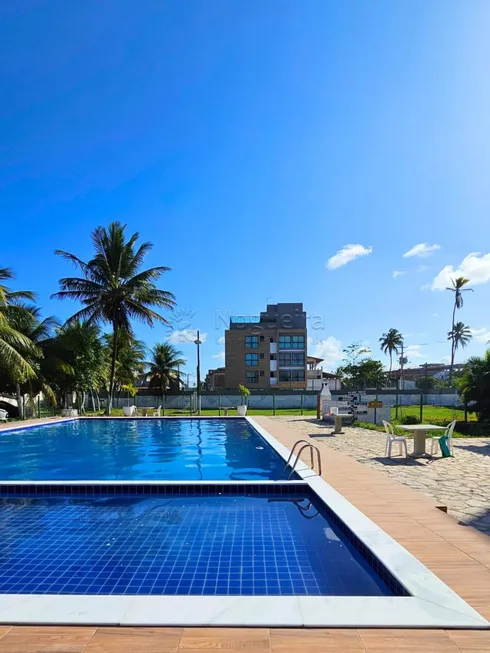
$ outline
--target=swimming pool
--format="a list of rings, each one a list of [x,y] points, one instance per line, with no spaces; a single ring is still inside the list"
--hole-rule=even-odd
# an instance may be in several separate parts
[[[30,428],[0,432],[1,455],[0,460],[0,479],[7,480],[257,480],[263,479],[276,480],[283,477],[284,461],[245,419],[101,419],[89,418]]]
[[[29,624],[74,624],[147,626],[390,627],[489,628],[488,622],[416,559],[300,460],[293,481],[280,481],[289,450],[252,418],[218,419],[67,420],[63,424],[0,432],[0,522],[2,526],[2,547],[0,551],[0,623]]]
[[[126,493],[109,493],[105,487],[99,495],[86,496],[77,488],[70,494],[42,493],[0,498],[0,513],[2,517],[2,552],[0,556],[0,593],[111,595],[229,595],[294,596],[302,595],[385,596],[407,593],[385,570],[380,574],[322,506],[305,484],[291,488],[281,486],[281,494],[266,485],[259,491],[240,495],[206,490],[206,494]]]

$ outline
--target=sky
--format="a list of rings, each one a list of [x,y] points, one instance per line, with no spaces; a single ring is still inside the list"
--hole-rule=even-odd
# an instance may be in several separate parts
[[[137,334],[149,344],[169,338],[188,360],[187,372],[194,373],[197,355],[191,331],[201,329],[203,370],[224,363],[223,333],[230,315],[257,315],[269,302],[303,302],[308,315],[309,352],[325,358],[325,369],[336,369],[345,346],[359,340],[387,364],[379,349],[379,337],[391,327],[404,333],[410,364],[446,361],[451,349],[446,337],[451,325],[452,296],[445,288],[452,278],[464,273],[473,282],[457,317],[472,328],[475,338],[456,360],[483,353],[490,336],[490,4],[485,0],[307,0],[211,0],[144,0],[85,0],[77,3],[64,0],[3,0],[0,4],[0,266],[13,267],[17,277],[12,287],[36,290],[44,315],[54,314],[65,320],[78,306],[50,299],[61,277],[72,275],[72,267],[53,253],[59,247],[87,260],[91,256],[90,232],[117,219],[155,245],[146,264],[172,267],[159,286],[176,294],[177,306],[169,327],[136,327]]]

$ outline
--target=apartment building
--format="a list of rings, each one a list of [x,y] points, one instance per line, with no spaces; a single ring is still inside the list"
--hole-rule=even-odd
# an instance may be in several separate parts
[[[257,316],[237,316],[230,319],[229,329],[225,331],[225,385],[227,389],[237,388],[240,383],[251,389],[306,389],[306,353],[307,339],[306,316],[302,303],[279,303],[267,305],[266,311]]]

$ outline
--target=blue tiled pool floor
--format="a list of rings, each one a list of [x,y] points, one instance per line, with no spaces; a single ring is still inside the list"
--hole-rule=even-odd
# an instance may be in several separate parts
[[[59,498],[0,498],[2,541],[0,549],[0,593],[195,595],[326,595],[371,596],[392,595],[391,591],[351,543],[343,539],[342,533],[303,496],[274,498],[265,496],[150,497],[116,496],[96,498],[65,497]]]

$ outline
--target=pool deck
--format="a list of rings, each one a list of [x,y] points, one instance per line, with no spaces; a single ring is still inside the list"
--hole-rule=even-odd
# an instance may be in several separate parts
[[[0,626],[0,653],[140,653],[181,653],[209,649],[242,649],[248,653],[283,653],[337,651],[348,653],[377,653],[383,651],[477,653],[490,652],[490,631],[454,630],[318,629],[218,628],[139,628]],[[315,441],[322,454],[324,479],[415,556],[483,616],[490,621],[490,538],[474,529],[460,524],[436,507],[435,501],[331,448],[319,441]],[[253,417],[255,421],[288,448],[302,435],[271,417]]]

